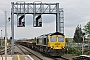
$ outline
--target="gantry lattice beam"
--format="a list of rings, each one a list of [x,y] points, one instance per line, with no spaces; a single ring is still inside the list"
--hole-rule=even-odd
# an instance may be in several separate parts
[[[57,12],[56,5],[60,3],[24,3],[26,2],[21,3],[17,2],[18,3],[14,3],[14,14],[25,14],[23,13],[28,14],[35,14],[33,13],[42,14],[40,13],[45,14],[56,14]],[[60,12],[61,7],[59,10]]]

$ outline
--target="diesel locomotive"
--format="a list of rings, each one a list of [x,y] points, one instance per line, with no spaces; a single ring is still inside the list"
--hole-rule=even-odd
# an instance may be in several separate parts
[[[25,46],[29,47],[40,52],[53,56],[62,56],[64,54],[65,50],[66,43],[65,38],[65,37],[62,33],[56,32],[54,33],[44,34],[35,38],[36,42],[33,43],[29,42],[19,42],[19,44],[21,44]]]
[[[55,33],[51,33],[42,35],[36,38],[36,45],[35,49],[40,50],[38,51],[43,52],[50,55],[55,56],[59,56],[63,55],[63,52],[64,54],[66,43],[65,45],[66,41],[65,43],[65,37],[62,33],[56,32]]]

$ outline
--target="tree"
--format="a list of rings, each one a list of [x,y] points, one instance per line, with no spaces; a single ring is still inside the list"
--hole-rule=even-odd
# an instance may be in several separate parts
[[[88,35],[86,36],[90,38],[90,20],[84,27],[83,29],[85,33],[85,35]]]
[[[73,37],[74,42],[79,43],[81,43],[83,40],[83,35],[81,27],[81,25],[78,25],[76,28],[74,35],[74,39]]]

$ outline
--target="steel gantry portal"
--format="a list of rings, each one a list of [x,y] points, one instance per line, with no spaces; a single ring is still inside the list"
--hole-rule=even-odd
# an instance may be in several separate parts
[[[56,16],[56,32],[59,32],[64,34],[64,13],[63,8],[59,8],[59,3],[43,3],[40,1],[36,1],[32,3],[26,3],[22,1],[22,2],[19,1],[15,3],[13,2],[11,2],[12,6],[11,11],[11,28],[12,42],[12,47],[11,51],[12,49],[12,54],[14,54],[14,14],[18,15],[17,16],[17,26],[21,27],[19,26],[23,27],[24,26],[25,28],[25,15],[28,14],[32,14],[33,16],[33,26],[36,27],[34,26],[38,27],[42,27],[42,14],[55,14]]]

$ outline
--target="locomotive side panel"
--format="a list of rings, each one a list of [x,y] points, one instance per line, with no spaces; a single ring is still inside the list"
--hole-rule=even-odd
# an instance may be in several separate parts
[[[37,39],[36,40],[36,45],[47,45],[48,43],[48,42],[47,38],[39,38]]]

